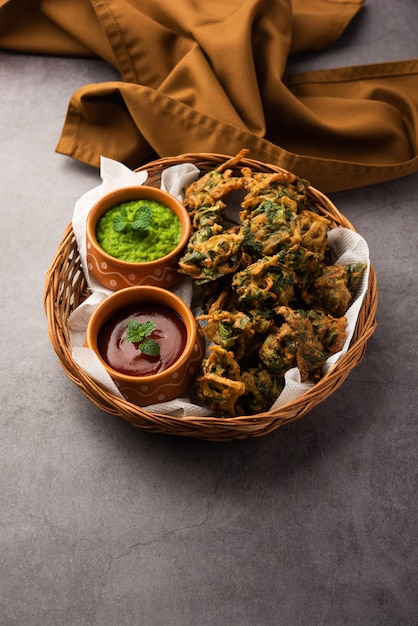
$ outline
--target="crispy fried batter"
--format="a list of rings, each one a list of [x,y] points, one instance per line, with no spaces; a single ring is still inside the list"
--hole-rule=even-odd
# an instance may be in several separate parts
[[[240,378],[240,368],[234,357],[234,354],[217,345],[210,347],[210,355],[202,362],[200,375],[196,378],[195,385],[196,394],[201,401],[212,409],[219,412],[223,416],[231,417],[236,415],[236,404],[238,400],[245,392],[245,385]]]
[[[355,266],[331,265],[328,243],[329,220],[308,208],[306,192],[309,182],[287,172],[268,173],[254,172],[246,165],[238,172],[239,163],[248,151],[242,151],[202,176],[185,190],[184,203],[190,214],[194,231],[184,254],[179,263],[179,271],[192,277],[196,285],[201,285],[203,314],[198,318],[207,339],[212,343],[209,356],[202,363],[201,370],[195,382],[195,391],[201,401],[225,417],[256,413],[268,410],[282,390],[285,372],[294,366],[299,369],[302,381],[320,379],[326,358],[341,350],[345,340],[347,321],[344,314],[366,266],[361,263]],[[227,231],[224,227],[225,202],[230,193],[238,189],[245,194],[241,204],[240,225]]]
[[[205,239],[205,233],[200,229],[191,237],[185,253],[179,261],[179,271],[192,277],[197,284],[201,284],[213,281],[226,275],[235,273],[245,262],[246,257],[242,247],[244,239],[241,232],[222,232],[211,236]]]
[[[217,223],[222,225],[225,206],[223,200],[234,190],[244,187],[244,179],[241,177],[232,177],[233,169],[228,169],[233,167],[248,153],[248,149],[243,149],[238,154],[224,162],[215,169],[208,172],[189,185],[185,190],[183,202],[189,213],[193,228],[197,230],[203,227],[212,226]]]
[[[282,251],[279,256],[283,263],[295,273],[296,277],[296,284],[299,289],[306,288],[312,281],[323,273],[323,266],[321,260],[321,255],[316,252],[308,250],[301,245],[296,244],[286,251]]]
[[[301,310],[295,310],[289,307],[280,307],[278,313],[284,317],[284,322],[275,333],[270,333],[260,348],[260,358],[269,371],[278,376],[283,376],[287,370],[293,367],[298,367],[302,382],[306,381],[309,377],[317,380],[321,375],[321,370],[327,358],[341,349],[345,339],[346,325],[346,319],[336,320],[320,312],[312,313]]]
[[[327,247],[327,234],[330,227],[330,222],[328,219],[313,212],[305,209],[300,212],[298,217],[299,221],[299,226],[301,237],[301,245],[305,248],[320,255],[321,260],[324,258]]]
[[[309,307],[318,308],[336,317],[340,317],[346,312],[352,297],[352,294],[362,275],[366,267],[364,263],[360,263],[353,267],[339,264],[324,267],[323,274],[317,278],[305,289],[301,290],[301,296]]]
[[[246,371],[242,372],[241,379],[245,385],[245,395],[239,400],[243,414],[253,414],[262,412],[268,410],[280,394],[283,389],[283,379],[275,377],[265,368],[260,365],[258,367],[252,368]]]
[[[311,322],[314,333],[322,344],[329,356],[338,352],[342,349],[346,338],[347,319],[344,317],[335,318],[332,316],[321,311],[315,310],[309,310],[307,313]]]
[[[216,345],[210,347],[210,355],[202,363],[200,373],[195,382],[195,390],[198,397],[202,402],[219,413],[223,417],[233,417],[239,414],[252,414],[268,410],[283,389],[283,380],[275,376],[267,369],[261,365],[254,367],[241,373],[239,364],[234,357],[234,353]]]
[[[239,302],[244,309],[255,308],[264,308],[273,309],[278,306],[287,305],[289,301],[294,295],[294,285],[296,281],[296,275],[292,270],[282,263],[278,254],[271,257],[264,257],[248,266],[247,268],[236,273],[232,280],[232,285],[237,294]]]
[[[288,249],[301,241],[300,229],[296,211],[298,206],[295,201],[287,197],[283,197],[273,202],[273,201],[265,199],[253,210],[248,218],[243,221],[243,232],[246,243],[252,251],[257,257],[270,256],[284,250]]]
[[[298,209],[301,210],[305,204],[305,188],[309,185],[308,181],[299,178],[289,172],[265,173],[259,172],[253,174],[249,168],[243,168],[242,173],[245,180],[245,186],[248,192],[242,203],[242,212],[241,217],[242,221],[246,220],[250,216],[252,211],[258,207],[260,203],[266,200],[273,202],[277,202],[286,197],[291,199],[295,202]]]
[[[209,313],[198,316],[196,320],[207,323],[202,326],[202,330],[207,339],[227,350],[232,350],[235,358],[239,363],[244,357],[247,358],[256,351],[257,351],[264,337],[273,328],[274,324],[272,318],[268,319],[257,314],[253,317],[251,314],[246,314],[240,311],[232,311],[216,309],[212,306]]]
[[[254,336],[255,332],[251,325],[251,321],[250,317],[239,311],[230,312],[223,310],[216,310],[208,315],[201,315],[197,317],[197,321],[206,321],[207,323],[202,329],[205,336],[211,341],[227,350],[233,350],[235,358],[238,360],[245,354],[246,347],[250,342]]]

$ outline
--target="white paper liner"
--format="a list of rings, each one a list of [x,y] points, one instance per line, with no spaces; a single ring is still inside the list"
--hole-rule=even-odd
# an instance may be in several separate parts
[[[87,283],[92,293],[87,299],[72,312],[69,318],[69,326],[72,354],[75,361],[88,375],[119,397],[123,397],[119,390],[94,352],[84,346],[87,325],[93,310],[112,292],[99,283],[89,273],[86,261],[86,219],[91,208],[101,197],[113,190],[146,183],[148,176],[146,171],[134,172],[119,162],[101,156],[100,171],[102,183],[82,196],[75,204],[72,222],[73,229]],[[348,349],[355,327],[358,315],[368,286],[369,266],[369,250],[366,242],[359,234],[344,228],[336,228],[328,232],[329,244],[336,258],[334,262],[353,265],[359,262],[367,263],[367,267],[357,288],[355,299],[345,315],[347,319],[347,337],[342,350],[328,359],[323,368],[325,374]],[[186,163],[167,168],[162,174],[161,187],[181,200],[184,187],[196,179],[199,174],[198,168],[192,164]],[[210,409],[194,403],[186,396],[174,400],[144,407],[148,412],[159,413],[178,417],[193,416],[214,416]],[[275,409],[295,400],[315,384],[310,381],[301,383],[299,369],[293,368],[285,374],[285,386],[279,397],[271,408]],[[193,286],[191,279],[185,277],[172,290],[190,306],[192,302]],[[230,212],[236,214],[236,206]],[[226,219],[231,218],[227,211]]]

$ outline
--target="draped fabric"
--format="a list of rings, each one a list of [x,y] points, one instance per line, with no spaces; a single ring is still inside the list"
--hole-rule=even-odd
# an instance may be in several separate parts
[[[156,156],[171,156],[188,152],[213,152],[231,155],[246,147],[250,157],[289,169],[326,193],[392,179],[418,171],[418,59],[307,72],[287,77],[286,65],[289,54],[311,51],[332,45],[361,8],[363,0],[190,0],[0,0],[0,48],[23,53],[101,57],[118,71],[121,80],[83,86],[72,96],[56,151],[97,167],[101,155],[116,159],[133,168]]]

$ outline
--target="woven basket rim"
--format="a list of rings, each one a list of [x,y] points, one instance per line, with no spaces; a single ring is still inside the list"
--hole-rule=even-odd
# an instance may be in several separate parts
[[[337,362],[317,383],[298,398],[278,408],[254,415],[243,415],[226,418],[210,416],[177,416],[154,413],[120,398],[98,383],[83,370],[72,357],[67,323],[69,314],[89,294],[81,266],[72,226],[69,222],[45,277],[44,302],[50,340],[66,374],[92,403],[106,412],[126,420],[134,427],[148,431],[220,441],[264,435],[286,423],[299,419],[336,390],[344,381],[350,372],[363,358],[367,341],[375,330],[378,297],[375,270],[370,263],[368,288],[360,312],[352,340],[347,351]],[[187,153],[173,157],[164,157],[142,165],[135,171],[148,170],[148,180],[153,184],[158,184],[163,170],[167,167],[187,162],[193,163],[202,170],[212,169],[231,156],[214,153]],[[332,219],[334,223],[354,231],[354,226],[323,193],[310,186],[306,192],[312,206]],[[247,166],[260,171],[288,171],[273,165],[246,158],[242,158],[237,167]]]

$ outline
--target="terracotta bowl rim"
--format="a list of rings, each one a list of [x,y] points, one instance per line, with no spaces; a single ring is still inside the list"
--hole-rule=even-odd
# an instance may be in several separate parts
[[[183,250],[187,243],[191,234],[191,222],[187,209],[177,197],[162,189],[148,185],[130,185],[132,186],[115,189],[109,192],[96,201],[91,208],[87,216],[86,223],[86,240],[99,256],[100,254],[106,261],[127,269],[140,268],[149,269],[156,267],[169,261]],[[167,254],[159,258],[152,261],[127,261],[111,255],[104,250],[97,241],[95,233],[96,226],[99,219],[112,205],[108,206],[101,211],[101,205],[110,202],[112,198],[115,198],[115,205],[123,202],[122,198],[119,202],[116,199],[128,192],[138,191],[143,192],[144,190],[149,193],[158,194],[161,198],[160,202],[175,212],[179,218],[181,227],[181,236],[177,245]],[[164,202],[168,198],[171,203]],[[172,208],[177,207],[178,213]],[[91,249],[86,251],[91,253]]]

